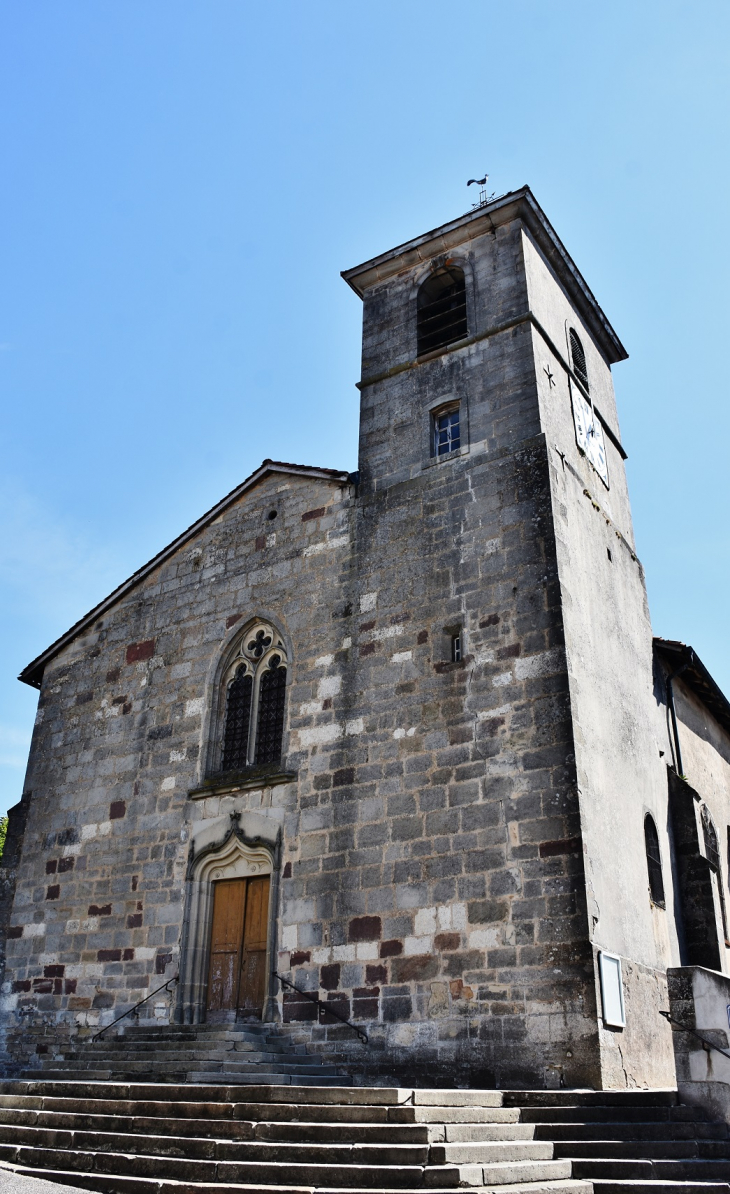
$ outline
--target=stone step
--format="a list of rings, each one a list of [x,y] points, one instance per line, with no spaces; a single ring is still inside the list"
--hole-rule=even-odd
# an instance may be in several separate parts
[[[463,1142],[431,1144],[429,1154],[429,1164],[440,1166],[453,1164],[464,1165],[509,1161],[540,1161],[553,1159],[553,1145],[549,1142],[537,1142],[516,1140],[509,1142]]]
[[[30,1169],[12,1166],[13,1171],[23,1175],[96,1191],[100,1194],[185,1194],[314,1194],[312,1187],[288,1185],[284,1186],[258,1185],[182,1182],[168,1179],[159,1182],[154,1179],[100,1175],[70,1171]],[[504,1184],[499,1187],[500,1194],[593,1194],[589,1183],[572,1179],[550,1180],[526,1184]],[[403,1194],[402,1186],[397,1191],[377,1186],[361,1188],[318,1187],[317,1194]],[[453,1194],[453,1188],[435,1188],[429,1188],[429,1194]],[[474,1187],[471,1194],[491,1194],[493,1187]]]
[[[184,1070],[180,1071],[171,1070],[166,1077],[171,1086],[220,1083],[241,1086],[282,1085],[302,1087],[319,1086],[339,1086],[342,1080],[342,1074],[304,1073],[269,1072],[256,1066],[253,1072],[228,1072],[224,1070],[191,1074]],[[153,1077],[158,1081],[164,1080],[156,1069],[131,1075],[124,1072],[102,1071],[83,1072],[55,1070],[28,1071],[24,1077],[34,1080],[45,1079],[56,1082],[65,1079],[76,1082],[80,1085],[88,1078],[96,1082],[118,1082],[128,1078],[135,1078],[140,1082]]]
[[[223,1054],[213,1053],[207,1055],[203,1053],[187,1056],[166,1055],[162,1058],[146,1057],[114,1056],[78,1057],[68,1056],[47,1059],[42,1068],[85,1070],[109,1069],[118,1070],[130,1068],[130,1072],[164,1069],[189,1070],[218,1067],[222,1069],[232,1066],[250,1066],[257,1065],[269,1069],[283,1067],[336,1071],[336,1067],[325,1063],[319,1057],[307,1055],[273,1054],[236,1051]]]
[[[673,1181],[663,1180],[635,1180],[593,1179],[594,1194],[730,1194],[730,1184],[722,1182]]]
[[[511,1184],[563,1179],[572,1177],[570,1161],[562,1160],[529,1160],[525,1161],[497,1161],[487,1164],[474,1164],[435,1166],[426,1169],[424,1175],[424,1186],[429,1187],[440,1185],[445,1187],[464,1186],[500,1186]]]
[[[627,1122],[623,1121],[606,1123],[596,1121],[587,1123],[534,1123],[535,1138],[556,1140],[670,1140],[693,1139],[726,1139],[730,1137],[730,1130],[726,1124],[697,1121],[677,1122]]]
[[[236,1102],[208,1102],[140,1099],[81,1098],[36,1094],[0,1094],[0,1109],[18,1108],[33,1111],[56,1113],[62,1112],[84,1116],[108,1114],[122,1116],[139,1115],[171,1121],[182,1117],[203,1122],[214,1120],[222,1122],[227,1121],[311,1122],[337,1124],[461,1125],[465,1126],[483,1124],[496,1128],[500,1125],[517,1126],[519,1113],[516,1109],[494,1108],[445,1108],[402,1106],[395,1107],[359,1105],[240,1102],[246,1092],[236,1090]],[[518,1125],[532,1132],[534,1125]]]
[[[164,1082],[168,1075],[196,1075],[200,1073],[213,1073],[219,1082],[222,1074],[245,1073],[249,1075],[285,1075],[289,1073],[317,1073],[343,1076],[335,1065],[308,1065],[308,1058],[303,1058],[301,1065],[290,1061],[209,1060],[181,1065],[150,1063],[144,1061],[88,1067],[66,1065],[62,1063],[49,1063],[48,1069],[24,1071],[24,1078],[62,1077],[79,1075],[80,1079],[99,1073],[109,1073],[113,1075],[122,1075],[131,1079],[138,1077],[143,1083],[147,1074]],[[195,1083],[196,1077],[189,1080]]]
[[[321,1164],[332,1166],[368,1165],[375,1166],[426,1166],[430,1163],[428,1143],[324,1143],[218,1139],[214,1137],[176,1137],[171,1134],[126,1134],[85,1130],[70,1131],[58,1128],[32,1127],[21,1125],[0,1125],[0,1145],[24,1145],[30,1148],[96,1153],[119,1152],[122,1145],[124,1152],[140,1157],[182,1157],[191,1160],[242,1161],[254,1163]],[[530,1160],[550,1159],[553,1151],[549,1148],[519,1142],[482,1145],[478,1161]],[[439,1152],[435,1163],[442,1164],[445,1157]],[[458,1163],[463,1159],[457,1155],[446,1159]]]
[[[666,1160],[658,1159],[579,1159],[572,1162],[573,1175],[590,1181],[596,1178],[631,1179],[647,1179],[681,1181],[705,1181],[714,1180],[727,1182],[730,1177],[730,1168],[726,1159],[715,1160],[699,1159]]]
[[[707,1117],[699,1109],[680,1105],[667,1104],[663,1106],[569,1105],[556,1107],[528,1106],[520,1108],[522,1120],[526,1122],[567,1123],[611,1122],[648,1123],[695,1121],[707,1121]]]
[[[606,1107],[615,1106],[637,1107],[652,1106],[673,1106],[679,1103],[677,1089],[636,1090],[602,1091],[573,1089],[561,1091],[526,1091],[504,1090],[504,1101],[507,1106],[533,1107],[596,1106]]]
[[[230,1120],[165,1118],[165,1125],[171,1137],[204,1137],[236,1140],[337,1142],[345,1139],[352,1143],[400,1143],[483,1142],[519,1140],[532,1141],[534,1129],[529,1125],[514,1124],[446,1125],[411,1124],[373,1124],[308,1122],[253,1122],[249,1120]],[[0,1128],[24,1126],[75,1131],[87,1130],[128,1135],[155,1134],[160,1132],[160,1118],[151,1117],[54,1111],[0,1107]]]
[[[135,1177],[156,1180],[171,1179],[189,1184],[203,1182],[217,1186],[239,1183],[264,1187],[292,1185],[321,1189],[385,1188],[394,1190],[452,1188],[456,1186],[501,1186],[544,1181],[561,1181],[571,1177],[569,1162],[560,1161],[495,1162],[485,1165],[448,1166],[428,1168],[407,1164],[370,1166],[354,1161],[345,1166],[313,1162],[200,1160],[180,1157],[136,1155],[127,1153],[76,1151],[69,1152],[56,1148],[35,1148],[21,1144],[0,1144],[0,1159],[25,1168],[104,1175],[116,1178]],[[117,1193],[125,1188],[122,1182],[113,1188]]]
[[[44,1076],[43,1080],[19,1078],[0,1080],[0,1095],[34,1095],[44,1097],[66,1097],[74,1099],[133,1100],[159,1100],[168,1104],[175,1102],[238,1103],[243,1106],[247,1102],[276,1105],[289,1103],[373,1107],[388,1107],[393,1114],[423,1108],[436,1109],[439,1115],[444,1108],[502,1108],[503,1092],[491,1090],[474,1091],[342,1086],[325,1090],[291,1089],[287,1084],[263,1083],[249,1090],[246,1097],[239,1091],[231,1092],[224,1082],[193,1084],[186,1087],[174,1088],[154,1082],[98,1082],[85,1076],[83,1080],[75,1081],[66,1076],[61,1080],[49,1080]],[[509,1114],[520,1115],[510,1109]]]
[[[164,1056],[170,1053],[183,1053],[188,1054],[218,1052],[224,1053],[234,1050],[246,1050],[290,1054],[302,1050],[302,1046],[290,1047],[278,1040],[270,1040],[264,1037],[256,1036],[245,1037],[237,1036],[233,1039],[223,1040],[216,1038],[208,1040],[166,1040],[158,1043],[149,1041],[131,1041],[126,1038],[115,1040],[101,1040],[97,1042],[77,1042],[74,1048],[69,1050],[61,1049],[62,1053],[72,1052],[76,1055],[99,1054],[124,1054]]]
[[[730,1140],[696,1140],[698,1139],[632,1141],[618,1139],[591,1142],[587,1141],[557,1141],[554,1146],[556,1156],[575,1158],[624,1159],[646,1158],[651,1159],[703,1158],[712,1159],[730,1158]]]

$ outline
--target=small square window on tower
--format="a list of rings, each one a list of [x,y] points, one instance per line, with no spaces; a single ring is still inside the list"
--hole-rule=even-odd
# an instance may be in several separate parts
[[[451,635],[451,658],[452,662],[461,662],[463,655],[463,644],[462,631],[459,630]]]
[[[442,457],[459,449],[461,445],[460,426],[460,415],[459,404],[436,411],[433,416],[433,456]]]

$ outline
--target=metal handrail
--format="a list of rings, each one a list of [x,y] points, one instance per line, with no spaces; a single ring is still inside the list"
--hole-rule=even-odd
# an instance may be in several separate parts
[[[677,1025],[679,1031],[687,1032],[695,1037],[702,1042],[704,1046],[715,1050],[730,1060],[730,1052],[718,1046],[695,1030],[684,1025],[678,1020],[671,1016],[670,1012],[659,1010],[659,1014],[663,1016],[671,1025]]]
[[[180,975],[175,976],[149,994],[121,1015],[107,1025],[92,1037],[92,1043],[96,1042],[109,1029],[131,1014],[136,1014],[137,1009],[144,1003],[162,990],[169,989],[171,984],[178,981]]]
[[[363,1044],[368,1044],[369,1040],[367,1033],[363,1030],[341,1015],[330,1005],[308,992],[301,989],[287,979],[284,978],[275,971],[271,974],[282,983],[282,985],[288,987],[302,995],[310,1001],[316,1004],[321,1011],[333,1016],[342,1023],[349,1027],[356,1033]]]

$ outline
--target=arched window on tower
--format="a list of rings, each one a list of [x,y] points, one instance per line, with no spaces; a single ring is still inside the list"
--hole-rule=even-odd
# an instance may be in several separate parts
[[[570,328],[569,333],[569,338],[573,371],[578,379],[585,388],[587,393],[589,390],[589,385],[585,352],[581,341],[575,329]]]
[[[270,624],[256,623],[243,636],[225,672],[223,682],[224,706],[224,720],[220,753],[220,771],[237,771],[256,765],[280,763],[284,728],[287,669],[287,655],[282,639]]]
[[[417,295],[417,351],[420,356],[448,345],[464,338],[467,334],[466,290],[464,271],[453,265],[436,270],[422,284]]]
[[[646,854],[648,870],[650,895],[653,903],[662,907],[665,905],[665,896],[662,872],[662,867],[657,828],[651,815],[647,813],[644,822]]]

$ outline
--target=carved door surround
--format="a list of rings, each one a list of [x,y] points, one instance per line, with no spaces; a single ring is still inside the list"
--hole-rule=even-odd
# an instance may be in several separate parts
[[[276,1001],[272,994],[270,977],[277,948],[277,922],[281,845],[281,831],[271,840],[260,837],[248,838],[240,826],[241,813],[231,813],[230,827],[221,840],[207,845],[197,853],[192,852],[188,868],[186,888],[186,905],[176,1021],[186,1023],[200,1023],[206,1020],[215,883],[224,880],[251,879],[266,876],[270,877],[267,945],[262,1020],[275,1020],[277,1012]]]

